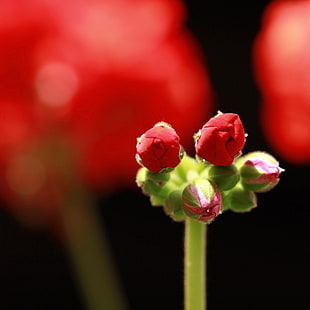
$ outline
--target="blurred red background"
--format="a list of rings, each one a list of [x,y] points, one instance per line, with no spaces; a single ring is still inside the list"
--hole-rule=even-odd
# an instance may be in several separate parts
[[[262,125],[268,140],[282,158],[290,162],[298,164],[310,164],[310,158],[310,56],[309,52],[310,44],[310,1],[274,1],[265,11],[262,20],[262,28],[256,39],[254,46],[255,75],[262,97]]]
[[[212,112],[212,92],[205,61],[196,41],[184,25],[186,6],[179,0],[159,1],[106,0],[102,1],[60,1],[22,0],[18,1],[5,1],[1,3],[0,39],[2,43],[0,54],[0,98],[1,116],[0,156],[2,167],[0,192],[6,203],[23,222],[27,221],[29,225],[41,225],[40,221],[50,221],[66,193],[70,175],[76,175],[91,189],[106,193],[125,187],[133,187],[137,165],[135,158],[135,140],[143,132],[161,120],[172,124],[181,137],[181,142],[190,151],[192,147],[192,135]]]
[[[268,33],[273,26],[270,15],[279,18],[277,24],[285,26],[286,16],[297,27],[304,28],[306,9],[300,9],[296,1],[284,1],[289,7],[289,13],[278,4],[272,6],[262,22],[263,15],[270,1],[252,1],[246,4],[240,1],[224,5],[215,1],[205,3],[171,0],[146,1],[141,0],[92,1],[7,0],[1,2],[0,19],[0,160],[2,173],[0,177],[2,207],[0,213],[1,238],[0,275],[2,279],[0,309],[85,309],[65,250],[58,239],[53,238],[46,227],[54,227],[57,220],[55,213],[68,188],[69,180],[77,176],[83,180],[84,186],[93,192],[100,209],[100,220],[105,224],[115,260],[131,309],[182,309],[183,225],[171,222],[160,209],[152,208],[147,198],[134,188],[134,175],[138,166],[134,160],[135,138],[158,121],[165,120],[176,128],[186,149],[190,152],[193,146],[192,135],[218,109],[239,114],[249,135],[244,151],[265,150],[276,156],[285,170],[277,189],[259,197],[258,208],[247,214],[224,213],[209,228],[208,260],[209,308],[214,309],[308,309],[309,250],[307,246],[309,237],[308,159],[308,129],[307,96],[307,53],[297,47],[307,46],[307,32],[297,31],[298,35],[276,35],[277,40],[269,40]],[[286,46],[291,54],[300,62],[286,62]],[[285,82],[285,95],[277,86]],[[34,230],[28,227],[43,228]]]

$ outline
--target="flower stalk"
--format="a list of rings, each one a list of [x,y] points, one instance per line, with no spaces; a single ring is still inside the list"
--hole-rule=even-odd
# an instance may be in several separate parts
[[[99,222],[96,210],[96,205],[91,197],[84,191],[79,188],[72,191],[67,197],[67,199],[60,211],[67,249],[86,305],[88,310],[100,310],[104,309],[115,310],[125,310],[127,309],[110,252],[109,246],[105,236],[101,221]]]
[[[206,272],[206,257],[207,235],[207,225],[201,222],[199,222],[188,217],[185,222],[185,250],[184,273],[184,298],[185,310],[206,310],[207,301]]]

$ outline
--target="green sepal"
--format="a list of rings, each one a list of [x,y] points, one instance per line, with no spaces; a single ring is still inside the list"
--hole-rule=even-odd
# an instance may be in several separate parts
[[[198,187],[201,192],[206,198],[208,201],[212,201],[213,198],[215,194],[216,186],[213,181],[206,179],[196,179],[185,187],[182,194],[182,198],[185,204],[194,207],[202,207],[199,198],[192,192],[191,187],[196,186],[194,187]]]
[[[144,184],[146,180],[147,170],[147,169],[143,167],[141,168],[137,171],[136,178],[136,183],[138,187],[142,187]]]
[[[141,187],[144,194],[149,195],[156,195],[160,193],[164,185],[169,181],[170,175],[169,173],[165,172],[154,173],[150,171],[147,168],[143,167],[138,170],[136,177],[136,182],[139,187]]]
[[[153,207],[160,207],[164,205],[165,199],[164,197],[156,196],[150,196],[150,202]]]
[[[197,220],[202,216],[191,211],[184,207],[184,212],[186,216],[192,219]]]
[[[144,193],[148,195],[155,195],[159,194],[162,188],[162,187],[153,181],[151,180],[146,180],[142,188]]]
[[[246,183],[243,179],[242,182],[243,186],[249,190],[254,191],[259,193],[266,192],[271,190],[279,183],[280,179],[279,179],[273,183],[254,184],[250,184]]]
[[[258,177],[264,173],[262,172],[260,172],[252,166],[240,166],[240,173],[242,177],[242,178],[249,179],[255,178]]]
[[[170,193],[170,192],[175,188],[170,186],[172,185],[168,183],[164,186],[160,188],[162,189],[156,194],[152,195],[150,195],[150,201],[153,207],[154,206],[164,206],[167,198]]]
[[[180,190],[171,191],[167,198],[164,205],[164,209],[165,213],[175,221],[178,222],[184,221],[186,217],[184,213],[183,202],[182,197],[182,193]]]
[[[208,169],[208,178],[215,182],[218,188],[222,191],[226,191],[232,189],[238,182],[240,178],[240,175],[237,167],[233,164],[228,166],[223,166],[211,165]]]
[[[257,207],[257,199],[256,194],[252,191],[245,189],[239,182],[239,184],[232,189],[232,190],[225,192],[222,193],[222,211],[228,210],[228,209],[233,211],[236,212],[248,212],[252,210],[253,208]]]
[[[195,157],[197,162],[201,163],[204,167],[208,167],[213,164],[211,164],[211,163],[202,158],[197,155]]]
[[[148,170],[147,171],[146,176],[148,180],[152,181],[157,184],[161,186],[165,185],[168,180],[169,182],[170,174],[171,173],[164,171],[163,171],[156,173],[152,172]]]

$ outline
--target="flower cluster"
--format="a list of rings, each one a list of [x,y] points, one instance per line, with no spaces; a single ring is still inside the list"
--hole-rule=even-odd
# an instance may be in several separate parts
[[[196,159],[187,155],[180,144],[180,139],[175,130],[168,124],[162,122],[158,123],[138,138],[136,159],[143,167],[139,169],[136,180],[138,185],[146,195],[150,196],[152,206],[163,206],[165,213],[176,221],[182,221],[189,217],[201,222],[210,223],[222,212],[226,210],[232,210],[236,212],[246,212],[257,206],[256,193],[270,191],[279,181],[279,177],[282,170],[274,157],[264,152],[258,151],[247,154],[243,156],[241,152],[244,146],[246,135],[241,121],[238,115],[233,113],[219,113],[212,118],[194,135],[196,154]]]

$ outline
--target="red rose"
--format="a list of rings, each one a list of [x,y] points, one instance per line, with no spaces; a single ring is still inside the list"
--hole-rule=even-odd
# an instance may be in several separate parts
[[[245,143],[245,135],[243,126],[238,115],[231,113],[226,113],[224,114],[219,114],[208,121],[198,133],[195,148],[198,156],[215,165],[226,166],[232,164],[235,155],[237,155],[242,149]]]
[[[179,137],[173,128],[170,127],[163,123],[159,123],[152,128],[147,131],[138,139],[137,148],[137,156],[139,161],[141,160],[142,164],[151,171],[156,173],[160,171],[165,168],[174,168],[179,164],[180,160],[180,153],[181,147],[179,143]]]

